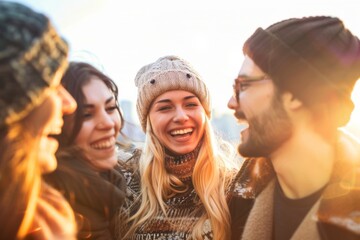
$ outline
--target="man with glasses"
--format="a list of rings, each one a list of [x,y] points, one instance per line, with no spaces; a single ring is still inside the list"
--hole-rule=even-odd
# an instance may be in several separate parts
[[[287,20],[276,23],[264,30],[260,27],[245,43],[243,49],[245,57],[238,76],[233,84],[234,94],[227,103],[230,109],[234,110],[236,119],[248,126],[240,133],[241,142],[238,147],[239,154],[247,158],[239,173],[236,186],[237,190],[244,193],[244,198],[256,199],[249,215],[241,239],[273,239],[277,240],[300,239],[360,239],[360,145],[358,141],[338,129],[347,123],[354,107],[351,97],[351,92],[360,74],[360,40],[349,31],[338,18],[321,16]],[[240,239],[236,234],[238,226],[233,226],[233,239]]]

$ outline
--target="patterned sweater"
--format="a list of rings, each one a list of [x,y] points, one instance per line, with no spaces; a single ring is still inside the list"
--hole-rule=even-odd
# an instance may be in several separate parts
[[[165,202],[166,204],[168,216],[164,216],[162,212],[157,216],[151,220],[144,223],[140,228],[136,230],[135,234],[129,238],[123,238],[129,228],[130,227],[124,224],[126,219],[134,214],[139,206],[138,200],[140,195],[140,180],[139,173],[137,169],[141,151],[136,149],[133,156],[128,159],[123,167],[123,174],[127,183],[127,197],[119,215],[118,221],[116,224],[117,228],[117,239],[149,240],[156,239],[179,240],[191,239],[191,230],[199,218],[204,215],[205,210],[199,198],[191,184],[189,184],[189,189],[184,193],[178,194],[170,198]],[[203,227],[203,240],[212,240],[213,238],[210,222],[207,220]],[[242,205],[238,200],[232,201],[228,204],[237,208],[239,204]],[[242,228],[244,223],[237,225]],[[235,217],[234,218],[239,219],[241,218]]]

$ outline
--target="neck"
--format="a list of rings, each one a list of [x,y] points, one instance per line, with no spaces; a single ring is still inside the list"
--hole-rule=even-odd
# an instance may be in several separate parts
[[[294,130],[293,136],[271,155],[270,157],[277,175],[281,188],[286,196],[293,199],[306,197],[324,187],[330,179],[335,159],[335,151],[333,145],[316,133],[307,129],[301,128],[303,129]]]
[[[200,150],[201,144],[199,144],[193,151],[182,155],[179,155],[166,151],[165,156],[165,167],[168,173],[175,175],[175,176],[181,180],[181,181],[186,182],[191,180],[193,170]]]

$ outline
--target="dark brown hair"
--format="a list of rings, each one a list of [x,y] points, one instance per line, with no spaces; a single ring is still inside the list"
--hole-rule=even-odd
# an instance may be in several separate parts
[[[87,63],[81,62],[70,62],[69,67],[66,72],[61,81],[62,84],[65,88],[72,96],[78,104],[78,106],[76,110],[73,114],[64,116],[64,125],[61,133],[58,138],[59,142],[59,150],[73,145],[73,143],[80,130],[84,120],[83,117],[83,105],[85,98],[82,87],[88,83],[93,76],[97,77],[104,82],[105,85],[110,89],[114,96],[116,101],[117,108],[119,112],[122,124],[120,132],[124,125],[124,121],[123,116],[120,110],[118,102],[118,89],[114,81],[103,73],[93,66]]]

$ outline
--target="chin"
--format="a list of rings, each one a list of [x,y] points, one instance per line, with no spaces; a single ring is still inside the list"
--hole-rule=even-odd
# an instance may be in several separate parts
[[[273,151],[274,151],[277,149],[277,145],[273,144],[273,145],[263,145],[251,143],[241,143],[238,147],[238,152],[241,156],[246,157],[269,157]]]
[[[237,149],[239,154],[244,157],[262,157],[262,153],[259,149],[259,148],[253,146],[255,145],[248,144],[245,142],[240,144],[239,144]]]
[[[55,156],[50,156],[44,160],[40,160],[40,163],[41,173],[44,174],[52,172],[57,168],[57,158],[56,160]]]
[[[192,152],[196,147],[196,146],[194,147],[184,147],[173,149],[169,149],[174,153],[180,155],[186,154]]]
[[[101,167],[100,165],[99,168],[101,170],[109,170],[115,167],[117,163],[117,158],[115,157],[113,158],[105,159],[103,160],[103,164],[100,163]]]

